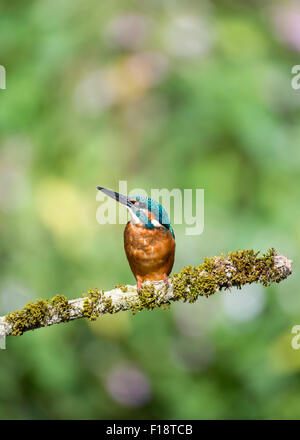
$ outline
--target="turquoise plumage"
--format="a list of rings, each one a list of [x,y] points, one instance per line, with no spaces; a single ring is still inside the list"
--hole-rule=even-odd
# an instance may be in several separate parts
[[[138,195],[134,195],[128,198],[133,199],[137,201],[140,209],[136,212],[136,214],[147,228],[151,229],[155,228],[145,213],[142,209],[144,209],[152,213],[157,221],[162,225],[169,229],[174,239],[175,235],[172,227],[167,213],[165,209],[156,201],[148,197]]]

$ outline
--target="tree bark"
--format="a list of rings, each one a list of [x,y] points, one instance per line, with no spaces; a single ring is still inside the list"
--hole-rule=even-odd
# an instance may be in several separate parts
[[[0,343],[2,339],[2,348],[5,348],[5,337],[11,335],[18,336],[26,331],[70,321],[84,317],[94,321],[98,316],[108,313],[116,313],[122,311],[129,310],[134,313],[143,309],[151,310],[157,307],[165,308],[173,301],[181,300],[191,302],[196,301],[199,296],[208,296],[222,290],[230,289],[232,287],[242,288],[244,284],[261,283],[265,286],[275,282],[280,282],[289,276],[292,272],[292,261],[283,255],[278,255],[274,249],[270,249],[267,253],[262,256],[252,250],[239,250],[235,252],[230,252],[228,256],[222,255],[205,259],[198,267],[189,266],[184,268],[178,273],[169,278],[169,285],[167,286],[164,281],[152,282],[147,282],[143,284],[141,292],[137,292],[136,286],[128,285],[124,286],[120,285],[109,291],[91,290],[80,298],[69,300],[60,294],[49,300],[39,300],[28,304],[21,310],[10,313],[5,316],[0,317]]]

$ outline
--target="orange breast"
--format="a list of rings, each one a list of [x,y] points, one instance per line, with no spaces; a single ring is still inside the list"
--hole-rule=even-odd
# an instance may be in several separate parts
[[[149,280],[160,280],[170,274],[174,263],[175,247],[175,241],[172,236],[170,231],[164,228],[159,228],[149,229],[142,225],[128,222],[124,232],[124,245],[127,258],[132,271],[136,279],[139,279],[143,282]]]

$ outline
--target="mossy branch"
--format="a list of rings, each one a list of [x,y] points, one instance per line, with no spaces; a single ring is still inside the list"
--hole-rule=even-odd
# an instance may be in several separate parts
[[[163,281],[143,283],[141,293],[137,292],[136,286],[126,286],[118,285],[113,290],[105,292],[96,289],[91,290],[80,298],[68,301],[63,295],[58,295],[50,300],[38,300],[34,303],[28,303],[23,309],[8,314],[0,318],[0,339],[12,335],[16,336],[21,335],[26,331],[48,326],[81,318],[92,320],[105,313],[116,313],[122,311],[129,310],[134,314],[138,311],[145,309],[151,310],[157,307],[167,308],[172,301],[194,302],[201,296],[209,296],[219,291],[229,289],[233,287],[241,288],[246,284],[261,282],[265,287],[274,282],[278,283],[288,277],[292,272],[292,261],[282,255],[278,255],[274,249],[270,249],[267,253],[261,256],[252,250],[239,250],[235,252],[230,252],[227,257],[223,254],[217,257],[205,258],[204,262],[197,267],[188,266],[183,268],[180,273],[172,275],[169,279],[169,288]]]

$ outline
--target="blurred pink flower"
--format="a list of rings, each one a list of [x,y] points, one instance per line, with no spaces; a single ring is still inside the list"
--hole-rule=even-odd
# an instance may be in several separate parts
[[[277,33],[278,38],[282,40],[289,45],[295,50],[300,51],[300,2],[292,1],[285,4],[280,4],[273,8],[273,12],[272,16],[275,29]]]
[[[125,406],[132,407],[144,406],[151,398],[151,390],[149,382],[145,375],[135,367],[128,365],[119,365],[109,373],[106,382],[107,389],[112,398],[119,403]]]
[[[151,19],[141,14],[133,13],[129,13],[115,18],[109,23],[106,32],[108,41],[113,44],[127,50],[136,50],[140,49],[143,45],[147,36],[148,36],[151,22]]]

